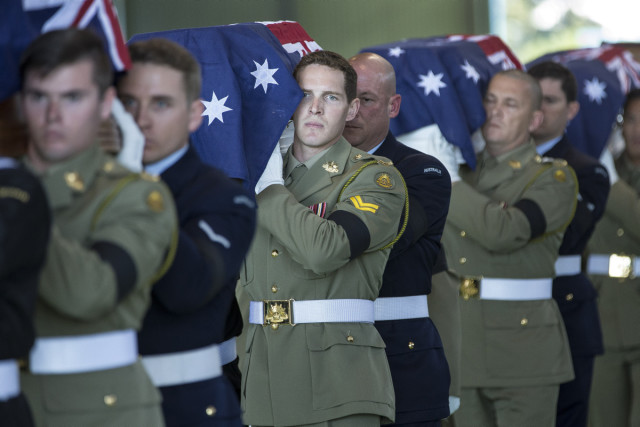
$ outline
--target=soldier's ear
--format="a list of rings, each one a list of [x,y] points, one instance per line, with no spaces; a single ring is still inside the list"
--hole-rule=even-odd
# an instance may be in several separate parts
[[[580,109],[580,105],[577,101],[573,101],[568,104],[568,115],[567,120],[569,121],[573,119],[578,113]]]
[[[354,98],[356,99],[352,100],[348,108],[348,111],[347,115],[346,120],[347,121],[353,120],[356,116],[359,109],[360,103],[360,99],[358,98]]]
[[[115,89],[112,85],[105,90],[105,91],[102,97],[100,108],[100,115],[102,120],[107,120],[111,114],[112,104],[115,97]]]
[[[391,97],[389,101],[389,118],[393,118],[397,117],[400,111],[401,100],[401,96],[400,94],[396,94],[392,96]]]
[[[202,114],[204,110],[204,106],[200,99],[196,99],[190,104],[189,109],[189,125],[188,123],[189,132],[193,132],[197,130],[200,126],[202,122]]]
[[[544,116],[544,113],[540,110],[535,110],[533,113],[528,129],[530,133],[534,131],[542,124]]]

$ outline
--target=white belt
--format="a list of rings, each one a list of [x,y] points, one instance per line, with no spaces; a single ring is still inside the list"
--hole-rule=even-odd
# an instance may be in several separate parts
[[[374,323],[374,304],[372,300],[356,299],[302,300],[304,301],[291,300],[284,300],[250,301],[250,307],[249,322],[253,324],[271,325],[286,324],[294,325],[300,323],[345,322],[351,322]]]
[[[220,357],[221,365],[225,365],[235,360],[237,356],[236,343],[236,337],[233,337],[223,342],[218,345]]]
[[[427,299],[427,295],[417,295],[415,296],[393,297],[385,297],[379,298],[374,301],[375,317],[375,321],[398,320],[404,319],[423,318],[429,317]]]
[[[571,276],[579,274],[581,271],[581,255],[566,255],[564,256],[559,256],[555,264],[555,268],[556,276]]]
[[[622,278],[634,277],[640,273],[640,257],[615,254],[606,255],[604,254],[594,254],[589,256],[587,266],[587,271],[589,274],[609,276],[611,277]]]
[[[29,369],[33,374],[69,374],[105,370],[126,366],[135,363],[138,357],[136,332],[132,329],[116,331],[89,335],[37,338],[30,354]]]
[[[20,393],[19,370],[17,361],[12,359],[8,359],[6,360],[0,360],[0,402],[8,400],[19,395]]]
[[[142,362],[146,369],[154,385],[158,387],[163,387],[196,382],[211,379],[222,375],[222,367],[219,345],[216,344],[197,349],[167,354],[144,356]]]
[[[483,278],[479,279],[471,278],[463,278],[460,289],[461,296],[466,300],[479,297],[480,299],[489,300],[522,301],[551,299],[552,295],[552,278],[530,279]]]

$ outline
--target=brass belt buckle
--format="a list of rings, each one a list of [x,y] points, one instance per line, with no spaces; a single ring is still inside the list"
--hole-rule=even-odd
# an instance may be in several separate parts
[[[292,309],[293,305],[293,298],[288,300],[263,300],[263,325],[271,325],[275,330],[278,325],[285,324],[294,326]]]
[[[474,298],[479,298],[480,278],[467,277],[462,279],[459,292],[461,296],[462,296],[464,300],[468,300]]]
[[[634,273],[632,263],[632,257],[623,255],[613,254],[609,258],[609,276],[616,278],[625,278],[632,277]]]

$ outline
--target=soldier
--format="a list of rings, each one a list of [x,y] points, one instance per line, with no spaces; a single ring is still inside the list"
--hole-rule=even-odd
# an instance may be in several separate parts
[[[432,271],[441,249],[440,241],[448,210],[451,190],[451,178],[441,162],[432,156],[421,153],[398,142],[388,128],[390,119],[398,115],[402,97],[395,92],[395,73],[391,63],[375,53],[362,53],[349,59],[358,76],[357,89],[360,107],[354,119],[346,123],[343,135],[355,148],[389,158],[402,174],[409,192],[409,218],[404,234],[393,247],[383,275],[383,282],[379,297],[375,300],[376,318],[375,325],[385,342],[396,398],[396,425],[411,426],[440,426],[440,420],[450,415],[448,401],[450,377],[441,339],[429,315],[427,296],[431,291]]]
[[[497,73],[490,82],[484,101],[487,118],[481,130],[487,146],[479,155],[476,171],[464,166],[459,172],[462,180],[453,184],[451,204],[443,239],[447,251],[448,263],[460,276],[462,297],[462,388],[460,409],[454,415],[455,426],[554,426],[559,384],[572,379],[573,375],[567,337],[557,305],[552,296],[552,276],[563,233],[572,218],[576,203],[577,184],[573,170],[562,160],[542,159],[537,152],[529,134],[541,124],[543,114],[540,110],[541,94],[537,81],[519,69]],[[440,158],[446,166],[454,167],[455,155]]]
[[[241,275],[241,286],[251,300],[244,358],[242,401],[246,423],[255,425],[302,426],[378,426],[382,420],[393,420],[395,411],[392,382],[382,339],[374,326],[374,299],[378,296],[384,268],[391,246],[398,237],[398,226],[405,201],[405,189],[401,176],[388,161],[351,147],[342,135],[345,123],[356,115],[359,104],[356,94],[356,73],[346,60],[333,52],[319,51],[303,57],[293,73],[305,95],[294,114],[295,138],[284,159],[284,175],[279,146],[274,152],[256,187],[258,207],[258,230]]]
[[[68,29],[44,33],[27,48],[21,61],[22,105],[30,136],[25,164],[41,178],[53,211],[53,226],[46,262],[41,275],[35,315],[36,341],[21,377],[37,425],[58,426],[98,425],[103,426],[162,426],[161,396],[150,380],[138,356],[136,335],[148,307],[152,283],[165,271],[174,256],[176,233],[176,214],[170,192],[157,178],[130,172],[101,150],[96,139],[99,123],[108,116],[114,95],[111,66],[100,38],[88,30]]]
[[[598,293],[598,306],[602,327],[604,346],[604,354],[595,358],[593,382],[590,401],[589,425],[594,427],[609,426],[640,426],[640,396],[637,392],[640,386],[640,332],[637,327],[640,322],[640,245],[640,228],[638,220],[640,211],[640,89],[635,89],[628,94],[624,104],[622,132],[625,148],[621,156],[614,161],[610,153],[606,148],[601,160],[609,172],[611,189],[602,220],[598,223],[588,246],[587,270]]]
[[[549,61],[536,64],[527,72],[539,81],[542,92],[541,110],[544,115],[543,122],[532,134],[538,153],[544,156],[565,159],[576,173],[579,185],[579,194],[575,216],[565,232],[556,263],[556,277],[553,282],[553,294],[562,315],[569,340],[575,379],[560,386],[558,401],[556,425],[560,427],[587,427],[588,403],[595,355],[603,353],[602,336],[596,302],[596,292],[591,282],[581,270],[581,256],[597,223],[603,215],[609,191],[609,179],[605,169],[597,160],[581,152],[572,146],[565,133],[566,125],[578,113],[579,107],[577,100],[577,83],[571,71],[559,63]]]
[[[33,420],[26,400],[20,389],[18,359],[26,356],[34,341],[33,313],[35,306],[39,273],[44,262],[49,235],[51,220],[49,208],[44,190],[35,176],[24,168],[13,158],[0,156],[0,323],[2,327],[0,331],[0,419],[5,427],[26,427],[33,426]],[[0,140],[7,141],[2,134]],[[5,131],[0,127],[0,133]]]
[[[201,73],[197,60],[183,47],[166,39],[157,38],[131,43],[129,49],[133,66],[117,84],[118,94],[126,110],[132,114],[145,136],[145,146],[142,161],[147,172],[159,175],[172,191],[179,217],[180,231],[175,260],[171,267],[153,288],[151,305],[139,334],[140,350],[146,368],[163,395],[163,410],[167,426],[242,426],[239,401],[233,386],[223,374],[222,367],[236,359],[235,340],[226,342],[226,320],[232,308],[236,309],[234,291],[240,268],[254,233],[256,218],[254,196],[218,170],[203,164],[188,138],[201,125],[203,105],[200,99]]]

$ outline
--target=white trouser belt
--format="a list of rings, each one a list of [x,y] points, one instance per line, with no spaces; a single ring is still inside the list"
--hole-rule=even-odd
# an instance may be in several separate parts
[[[237,338],[233,337],[219,344],[219,350],[221,365],[225,365],[235,360],[237,356],[236,343],[236,339]]]
[[[429,317],[427,299],[427,295],[417,295],[415,296],[393,297],[385,297],[379,298],[374,301],[375,317],[375,321],[398,320],[404,319],[423,318]]]
[[[209,346],[193,350],[158,355],[144,356],[142,362],[146,369],[154,385],[160,387],[191,383],[215,378],[222,375],[222,366],[220,354],[220,347],[217,343]]]
[[[551,299],[552,295],[552,278],[530,279],[487,278],[476,279],[474,278],[466,278],[462,280],[460,292],[464,299],[478,298],[488,300],[521,301]]]
[[[8,400],[19,395],[20,393],[19,370],[17,361],[12,359],[8,359],[6,360],[0,360],[0,402]]]
[[[608,254],[594,254],[589,256],[587,264],[587,273],[595,275],[601,275],[618,278],[632,278],[637,276],[640,272],[640,258],[632,255]]]
[[[96,334],[73,336],[37,338],[29,359],[29,370],[35,374],[69,374],[105,370],[126,366],[135,363],[138,357],[136,332],[131,329]]]
[[[374,304],[372,300],[355,299],[305,300],[301,301],[291,300],[284,300],[250,301],[250,307],[249,322],[253,324],[271,325],[286,324],[293,325],[301,323],[346,322],[374,323]]]
[[[581,271],[581,255],[565,255],[563,256],[559,256],[555,264],[555,271],[557,277],[562,276],[571,276],[579,274]]]

